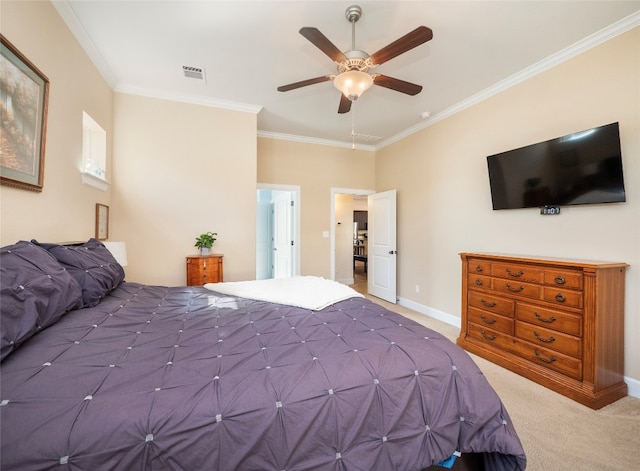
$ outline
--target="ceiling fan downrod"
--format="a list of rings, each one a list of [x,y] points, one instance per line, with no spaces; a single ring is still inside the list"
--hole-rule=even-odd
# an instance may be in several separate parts
[[[362,15],[362,8],[358,5],[350,5],[345,11],[345,15],[347,19],[352,25],[352,43],[351,50],[356,50],[355,43],[355,23],[359,20]]]

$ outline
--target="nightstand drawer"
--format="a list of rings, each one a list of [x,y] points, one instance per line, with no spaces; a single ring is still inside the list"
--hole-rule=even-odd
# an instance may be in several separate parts
[[[223,281],[223,267],[222,265],[223,255],[219,254],[204,256],[190,256],[186,257],[186,270],[187,286],[201,286],[208,283],[217,283]]]

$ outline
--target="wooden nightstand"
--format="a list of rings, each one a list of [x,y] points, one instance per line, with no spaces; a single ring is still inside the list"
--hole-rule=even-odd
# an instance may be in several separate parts
[[[223,254],[212,254],[204,256],[187,256],[186,259],[187,286],[201,286],[207,283],[217,283],[223,281]]]

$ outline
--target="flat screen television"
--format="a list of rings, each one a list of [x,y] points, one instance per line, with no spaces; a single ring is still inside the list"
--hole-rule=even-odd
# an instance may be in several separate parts
[[[625,195],[619,129],[617,122],[486,157],[487,159],[493,210],[537,207],[626,202]]]

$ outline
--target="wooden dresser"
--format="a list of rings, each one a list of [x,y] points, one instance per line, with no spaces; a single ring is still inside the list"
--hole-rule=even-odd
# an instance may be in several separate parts
[[[626,395],[627,387],[624,381],[624,293],[626,264],[468,253],[462,253],[462,328],[457,343],[467,350],[594,409],[598,409]]]
[[[207,283],[217,283],[223,281],[223,255],[219,254],[201,256],[187,256],[186,259],[187,286],[203,285]]]

